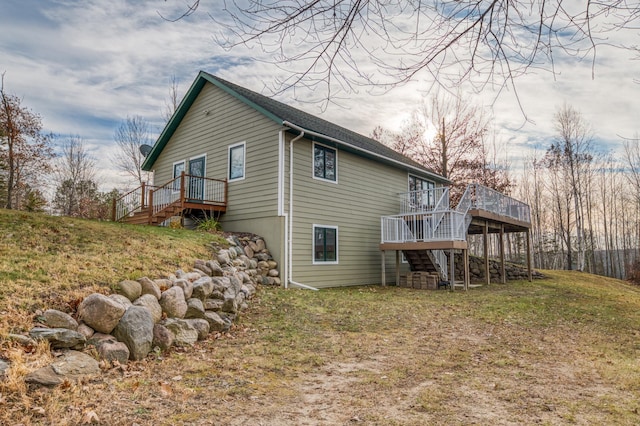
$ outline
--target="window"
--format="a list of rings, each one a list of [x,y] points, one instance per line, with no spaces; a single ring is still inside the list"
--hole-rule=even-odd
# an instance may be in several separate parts
[[[175,178],[179,178],[181,175],[185,170],[185,161],[181,161],[173,164],[173,178],[174,178],[172,190],[175,192],[179,192],[180,190],[180,180]]]
[[[230,146],[229,149],[229,166],[228,173],[229,181],[238,180],[244,179],[245,175],[245,149],[247,143],[243,142],[238,144]]]
[[[337,153],[335,149],[314,143],[314,162],[313,166],[314,172],[314,178],[337,182],[337,167],[336,163],[337,157]]]
[[[435,183],[433,182],[422,179],[415,176],[409,175],[409,191],[416,191],[432,189],[435,187]]]
[[[433,209],[436,203],[434,191],[429,191],[435,188],[435,183],[430,181],[425,180],[415,176],[409,175],[409,181],[410,203],[417,208],[424,209]]]
[[[313,249],[314,254],[313,263],[337,263],[337,253],[338,231],[337,227],[321,226],[314,226],[313,229],[314,234]]]

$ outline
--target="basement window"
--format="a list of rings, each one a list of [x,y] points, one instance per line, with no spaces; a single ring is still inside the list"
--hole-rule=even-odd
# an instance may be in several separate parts
[[[338,263],[338,228],[336,227],[320,225],[313,225],[313,232],[314,236],[313,243],[313,252],[314,254],[313,263],[321,263],[325,264],[330,263],[334,264]]]

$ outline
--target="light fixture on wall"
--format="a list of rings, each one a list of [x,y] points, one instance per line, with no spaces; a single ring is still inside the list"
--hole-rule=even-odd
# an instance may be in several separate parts
[[[210,110],[206,109],[208,110],[204,110],[204,115],[207,116],[210,114]]]

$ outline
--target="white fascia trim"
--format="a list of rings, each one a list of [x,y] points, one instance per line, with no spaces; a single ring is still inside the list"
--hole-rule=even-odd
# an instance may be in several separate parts
[[[236,143],[228,146],[228,150],[227,173],[228,182],[232,182],[241,181],[245,179],[246,175],[246,163],[247,159],[246,152],[246,141]],[[242,166],[243,168],[243,172],[242,177],[238,178],[230,178],[231,166],[231,150],[239,146],[243,146],[243,162]]]
[[[453,182],[443,177],[393,159],[387,157],[364,149],[345,142],[341,140],[324,135],[301,127],[285,120],[282,124],[303,133],[312,135],[329,140],[350,148],[393,163],[406,168],[413,170],[418,173],[430,176],[438,181],[443,181],[449,184]]]
[[[278,212],[278,216],[284,216],[284,187],[285,181],[284,177],[285,169],[284,164],[285,160],[284,155],[285,149],[284,145],[285,143],[284,130],[280,130],[278,136],[278,179],[277,194]]]

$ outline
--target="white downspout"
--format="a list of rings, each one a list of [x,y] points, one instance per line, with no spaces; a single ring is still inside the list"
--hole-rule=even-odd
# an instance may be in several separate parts
[[[305,133],[302,129],[300,134],[289,142],[289,209],[287,217],[288,221],[288,268],[287,279],[285,282],[285,288],[288,288],[288,284],[290,284],[306,289],[318,291],[318,289],[295,281],[292,279],[293,255],[292,241],[293,229],[293,157],[293,143],[304,137]]]

